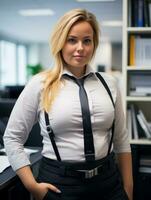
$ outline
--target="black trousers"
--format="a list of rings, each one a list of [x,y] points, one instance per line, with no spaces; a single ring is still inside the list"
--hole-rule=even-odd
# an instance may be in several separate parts
[[[43,158],[41,162],[40,167],[38,178],[38,182],[44,182],[53,184],[61,190],[61,193],[56,193],[50,190],[48,191],[43,200],[129,200],[124,190],[121,179],[120,174],[114,160],[114,157],[110,155],[109,159],[107,158],[104,163],[103,159],[96,161],[92,163],[78,163],[74,164],[62,162],[55,161],[47,158]],[[77,176],[73,173],[71,176],[66,173],[66,167],[70,169],[71,168],[75,170],[82,170],[94,168],[99,165],[104,166],[100,170],[98,175],[96,175],[90,178],[86,178],[82,176]]]

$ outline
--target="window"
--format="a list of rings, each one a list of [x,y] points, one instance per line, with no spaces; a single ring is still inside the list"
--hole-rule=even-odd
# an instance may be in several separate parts
[[[19,74],[18,79],[18,84],[23,85],[26,83],[26,77],[27,79],[26,70],[27,61],[26,54],[26,47],[22,45],[19,45],[17,49],[18,51],[18,76]]]
[[[0,50],[1,54],[0,53],[1,61],[1,85],[12,85],[16,84],[16,45],[14,43],[3,41],[1,41],[1,52]]]
[[[1,42],[0,40],[0,84],[1,86],[12,85],[21,85],[25,84],[26,80],[26,47],[23,45],[18,45],[12,42],[10,42],[2,40]]]

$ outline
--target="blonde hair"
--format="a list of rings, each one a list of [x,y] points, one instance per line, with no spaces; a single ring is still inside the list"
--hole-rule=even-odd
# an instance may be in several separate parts
[[[52,34],[50,42],[51,51],[55,61],[55,65],[52,70],[49,70],[45,72],[42,73],[45,77],[41,98],[42,108],[48,112],[50,109],[55,98],[58,93],[61,83],[61,81],[60,81],[64,65],[64,61],[61,54],[62,49],[66,41],[66,39],[70,30],[75,23],[79,22],[84,21],[88,22],[91,26],[93,30],[94,49],[92,57],[95,55],[96,50],[99,43],[99,26],[97,21],[95,15],[91,13],[84,9],[73,9],[68,12],[60,19],[55,28]]]

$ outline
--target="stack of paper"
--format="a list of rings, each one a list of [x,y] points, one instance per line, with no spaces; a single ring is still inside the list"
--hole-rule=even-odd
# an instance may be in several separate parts
[[[8,159],[6,155],[1,155],[0,158],[0,173],[2,173],[6,168],[10,166]]]

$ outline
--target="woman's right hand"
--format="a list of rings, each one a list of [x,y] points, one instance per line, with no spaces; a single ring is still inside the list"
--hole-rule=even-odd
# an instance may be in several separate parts
[[[57,193],[61,193],[61,191],[53,185],[48,183],[36,183],[34,187],[31,192],[35,199],[38,200],[42,200],[48,191],[49,190],[51,190]]]
[[[21,168],[16,171],[17,174],[23,183],[25,187],[33,196],[36,200],[42,200],[48,191],[48,190],[52,190],[52,191],[57,193],[61,193],[61,191],[53,185],[48,183],[38,183],[35,179],[29,166],[25,166]]]

